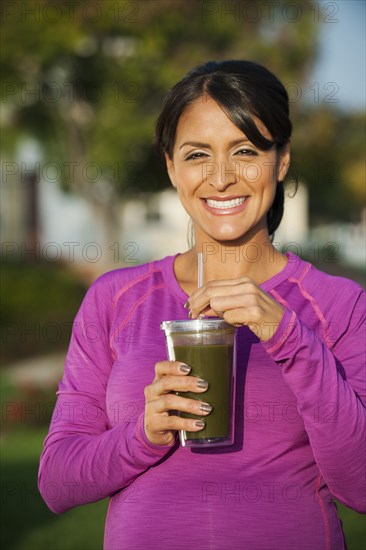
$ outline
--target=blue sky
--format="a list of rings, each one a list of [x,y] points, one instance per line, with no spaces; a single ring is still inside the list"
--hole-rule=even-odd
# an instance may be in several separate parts
[[[338,99],[338,107],[342,109],[365,109],[365,82],[366,78],[365,73],[366,60],[365,55],[366,48],[365,39],[365,8],[366,2],[362,0],[343,0],[332,2],[321,0],[319,4],[324,6],[328,19],[339,20],[335,22],[321,23],[319,59],[310,78],[309,85],[313,87],[308,96],[309,101],[314,101],[315,94],[319,94],[319,100],[330,99]],[[325,89],[328,83],[335,83],[335,86],[328,85]],[[316,82],[320,84],[314,86]]]

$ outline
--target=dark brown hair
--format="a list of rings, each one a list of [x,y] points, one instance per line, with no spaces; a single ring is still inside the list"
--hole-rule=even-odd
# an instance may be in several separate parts
[[[184,111],[192,102],[206,94],[216,101],[223,109],[232,122],[238,127],[255,146],[262,150],[267,150],[274,146],[279,150],[289,142],[292,130],[292,126],[289,116],[289,101],[286,89],[274,74],[264,67],[251,61],[230,60],[220,62],[212,61],[196,66],[187,73],[182,80],[175,84],[169,91],[163,103],[162,109],[157,121],[154,137],[154,147],[158,154],[164,158],[164,152],[172,159],[175,142],[177,126],[180,117]],[[284,191],[282,182],[278,182],[274,201],[267,215],[268,234],[273,235],[280,223],[283,215],[284,201]],[[252,117],[256,117],[265,125],[272,137],[272,141],[265,138],[259,131]]]

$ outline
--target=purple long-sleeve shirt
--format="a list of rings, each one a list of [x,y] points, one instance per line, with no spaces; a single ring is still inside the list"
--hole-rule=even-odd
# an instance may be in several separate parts
[[[173,447],[157,446],[149,442],[143,429],[144,387],[153,381],[155,363],[166,358],[164,333],[160,329],[160,321],[187,318],[183,305],[188,298],[174,277],[172,257],[140,266],[115,270],[100,277],[90,288],[76,317],[54,414],[41,459],[39,478],[39,490],[52,511],[60,513],[70,508],[111,496],[106,525],[104,546],[106,550],[162,550],[196,548],[203,550],[339,550],[345,548],[341,524],[333,501],[334,497],[357,511],[366,512],[365,383],[365,292],[354,282],[322,273],[293,254],[289,254],[284,270],[260,286],[286,307],[284,317],[271,340],[263,344],[247,327],[237,331],[237,396],[235,442],[234,447],[194,450],[180,447],[178,441]]]

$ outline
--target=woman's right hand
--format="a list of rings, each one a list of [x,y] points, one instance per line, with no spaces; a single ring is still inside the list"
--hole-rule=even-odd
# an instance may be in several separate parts
[[[145,388],[145,404],[144,427],[146,435],[151,443],[161,446],[172,445],[175,441],[175,431],[182,430],[196,432],[200,431],[205,425],[203,421],[183,418],[169,413],[173,411],[179,411],[201,416],[207,415],[212,409],[210,405],[198,399],[190,399],[176,395],[174,392],[188,392],[204,393],[208,387],[208,382],[189,375],[190,367],[178,361],[162,361],[155,364],[155,377],[152,383]]]

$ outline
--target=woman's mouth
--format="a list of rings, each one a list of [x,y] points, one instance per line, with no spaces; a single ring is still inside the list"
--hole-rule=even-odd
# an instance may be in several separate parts
[[[242,211],[245,206],[246,201],[248,197],[244,196],[239,197],[229,198],[226,199],[220,198],[207,198],[203,199],[203,203],[206,208],[207,209],[214,214],[217,215],[233,214]]]

